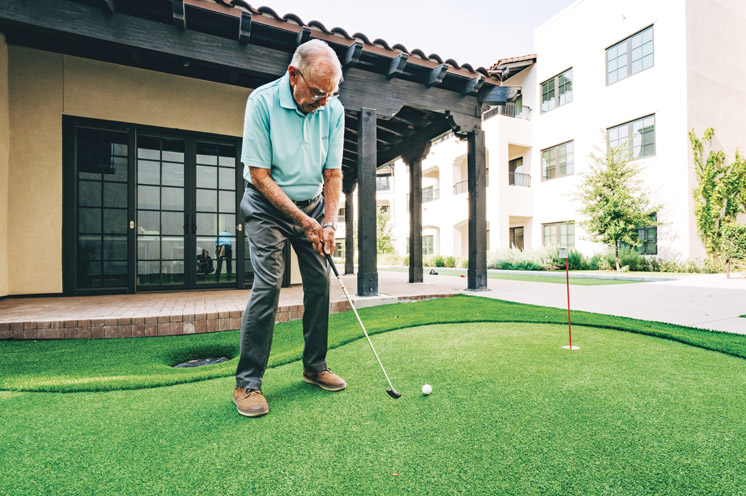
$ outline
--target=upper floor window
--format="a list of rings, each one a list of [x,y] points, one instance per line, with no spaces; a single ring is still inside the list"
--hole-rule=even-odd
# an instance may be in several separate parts
[[[573,76],[572,67],[562,73],[546,81],[541,84],[542,102],[542,112],[546,112],[572,101],[573,97],[573,91],[572,82]]]
[[[610,148],[619,145],[627,141],[630,151],[630,159],[635,160],[643,157],[655,155],[655,115],[651,115],[617,126],[608,129],[608,142]]]
[[[642,226],[638,226],[638,235],[639,245],[634,247],[626,243],[619,241],[619,248],[621,249],[633,250],[643,255],[657,255],[657,226],[650,226],[646,227]],[[657,221],[657,214],[655,213],[651,215],[651,220]]]
[[[609,85],[653,66],[654,62],[654,52],[653,25],[606,49],[607,69],[607,84]]]
[[[376,175],[376,191],[387,191],[391,189],[391,174],[385,174],[381,175]]]
[[[542,180],[552,179],[573,174],[574,170],[574,144],[573,140],[547,149],[542,150]]]
[[[524,172],[523,156],[509,161],[509,185],[514,185],[521,186],[530,187],[530,175]]]

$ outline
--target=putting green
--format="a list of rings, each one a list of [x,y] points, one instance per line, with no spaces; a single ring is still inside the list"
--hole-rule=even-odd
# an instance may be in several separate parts
[[[263,387],[270,404],[271,414],[257,419],[240,418],[230,400],[232,377],[143,390],[67,394],[0,392],[1,450],[4,470],[0,472],[0,493],[31,494],[517,494],[736,494],[746,486],[746,360],[645,335],[588,327],[573,328],[573,340],[582,350],[566,351],[567,327],[559,325],[520,323],[471,323],[414,327],[373,336],[373,340],[402,399],[394,400],[385,395],[386,383],[364,339],[329,351],[329,364],[351,384],[345,392],[329,393],[301,382],[298,362],[269,369]],[[423,383],[433,384],[433,394],[425,398],[418,392]]]

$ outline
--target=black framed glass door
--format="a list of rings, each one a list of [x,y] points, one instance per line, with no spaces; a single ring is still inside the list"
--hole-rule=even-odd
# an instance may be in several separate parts
[[[240,162],[240,140],[236,138],[170,130],[87,119],[65,117],[63,121],[64,154],[63,281],[65,294],[109,293],[206,288],[242,288],[250,286],[254,279],[238,208],[244,187]]]

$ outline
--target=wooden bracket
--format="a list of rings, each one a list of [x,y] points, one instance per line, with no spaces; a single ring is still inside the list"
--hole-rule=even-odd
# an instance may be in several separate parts
[[[185,9],[184,0],[172,0],[173,20],[174,24],[178,29],[182,30],[186,30],[186,24]]]
[[[300,30],[300,31],[297,36],[296,41],[296,46],[299,46],[304,43],[310,40],[311,38],[311,31],[309,27],[305,26]]]
[[[441,84],[447,72],[448,68],[447,64],[441,64],[430,71],[427,78],[427,82],[424,84],[429,88]]]
[[[240,44],[244,45],[248,44],[250,38],[250,34],[252,21],[252,16],[250,12],[242,11],[241,13],[241,17],[239,21],[239,33],[238,38]]]
[[[465,83],[464,89],[461,92],[462,95],[477,94],[479,90],[484,83],[485,79],[483,76],[478,76],[468,80]]]
[[[357,41],[347,49],[342,65],[344,69],[346,69],[355,65],[359,62],[362,52],[364,43]]]
[[[392,59],[386,76],[390,79],[397,77],[402,74],[404,69],[407,64],[409,55],[403,52],[393,59]]]

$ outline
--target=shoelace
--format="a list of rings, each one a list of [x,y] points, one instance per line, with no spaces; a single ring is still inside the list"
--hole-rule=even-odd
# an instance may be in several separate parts
[[[261,391],[258,389],[253,390],[247,389],[246,388],[246,393],[244,397],[244,399],[250,397],[252,393],[257,393],[260,395],[262,395]]]

